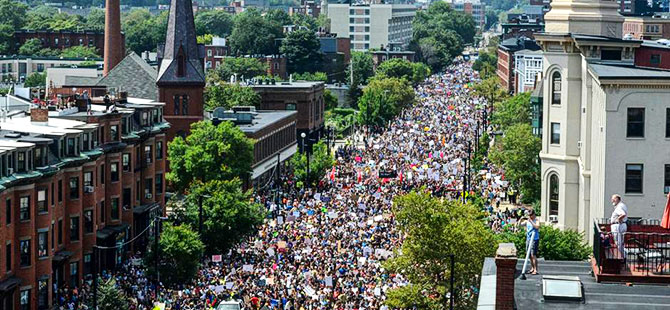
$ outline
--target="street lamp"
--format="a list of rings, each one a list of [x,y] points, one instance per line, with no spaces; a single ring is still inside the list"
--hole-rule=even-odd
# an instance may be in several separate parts
[[[303,143],[303,153],[306,153],[307,159],[307,172],[305,176],[305,186],[308,186],[309,181],[310,167],[310,153],[308,149],[305,149],[305,139],[307,136],[305,132],[301,133],[301,135]]]

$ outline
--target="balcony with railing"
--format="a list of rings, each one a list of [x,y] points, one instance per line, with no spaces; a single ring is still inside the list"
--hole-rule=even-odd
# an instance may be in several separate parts
[[[609,219],[595,219],[593,229],[593,252],[592,265],[594,274],[598,282],[604,281],[609,282],[653,283],[670,283],[670,230],[660,227],[660,220],[650,219],[629,219],[627,225],[627,231],[621,234],[623,245],[622,249],[617,244],[616,232],[612,232]]]

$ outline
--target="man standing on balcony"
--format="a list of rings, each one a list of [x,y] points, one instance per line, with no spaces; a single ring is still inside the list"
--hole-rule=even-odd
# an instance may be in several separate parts
[[[627,230],[627,207],[621,200],[620,195],[614,194],[611,198],[612,205],[614,206],[614,211],[613,211],[610,219],[611,221],[611,231],[614,237],[618,249],[623,257],[625,257],[624,248],[624,242],[623,235]]]

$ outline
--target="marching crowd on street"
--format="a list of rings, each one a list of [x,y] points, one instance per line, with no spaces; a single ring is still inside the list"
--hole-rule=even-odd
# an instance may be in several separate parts
[[[473,171],[466,185],[466,159],[472,155],[476,137],[489,130],[486,117],[490,106],[484,99],[475,95],[473,87],[480,79],[469,62],[457,62],[442,73],[433,75],[416,88],[417,103],[404,111],[381,132],[367,132],[363,144],[351,143],[335,150],[335,166],[314,189],[299,189],[291,176],[283,176],[276,195],[259,193],[256,198],[272,212],[256,234],[228,253],[223,253],[221,261],[208,261],[192,284],[170,289],[161,288],[158,299],[153,295],[155,290],[140,267],[128,262],[114,274],[105,274],[103,278],[116,277],[117,283],[133,301],[133,309],[154,309],[153,301],[158,300],[163,309],[211,309],[221,300],[238,300],[248,309],[316,310],[321,309],[387,309],[384,304],[385,294],[390,289],[408,284],[402,274],[390,273],[382,268],[382,262],[392,256],[402,242],[391,211],[393,197],[415,189],[423,188],[436,196],[456,199],[475,194],[487,197],[484,209],[489,215],[489,225],[495,232],[519,219],[522,213],[519,209],[500,210],[501,201],[515,202],[517,193],[504,179],[503,172],[488,164],[480,171]],[[73,309],[64,300],[62,309]],[[469,194],[463,193],[464,186],[468,186]]]

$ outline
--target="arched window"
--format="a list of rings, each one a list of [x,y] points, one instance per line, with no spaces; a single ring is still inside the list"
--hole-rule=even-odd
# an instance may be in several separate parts
[[[554,215],[558,216],[559,206],[559,180],[557,174],[552,174],[549,178],[549,214],[550,216]]]
[[[173,95],[174,105],[174,115],[179,115],[180,107],[180,97],[176,95],[174,97]]]
[[[561,93],[562,85],[561,74],[557,71],[552,74],[551,87],[552,85],[551,102],[552,104],[559,105],[561,104]]]
[[[187,95],[183,95],[181,96],[182,100],[182,115],[187,115],[188,113],[188,101],[189,97]]]

